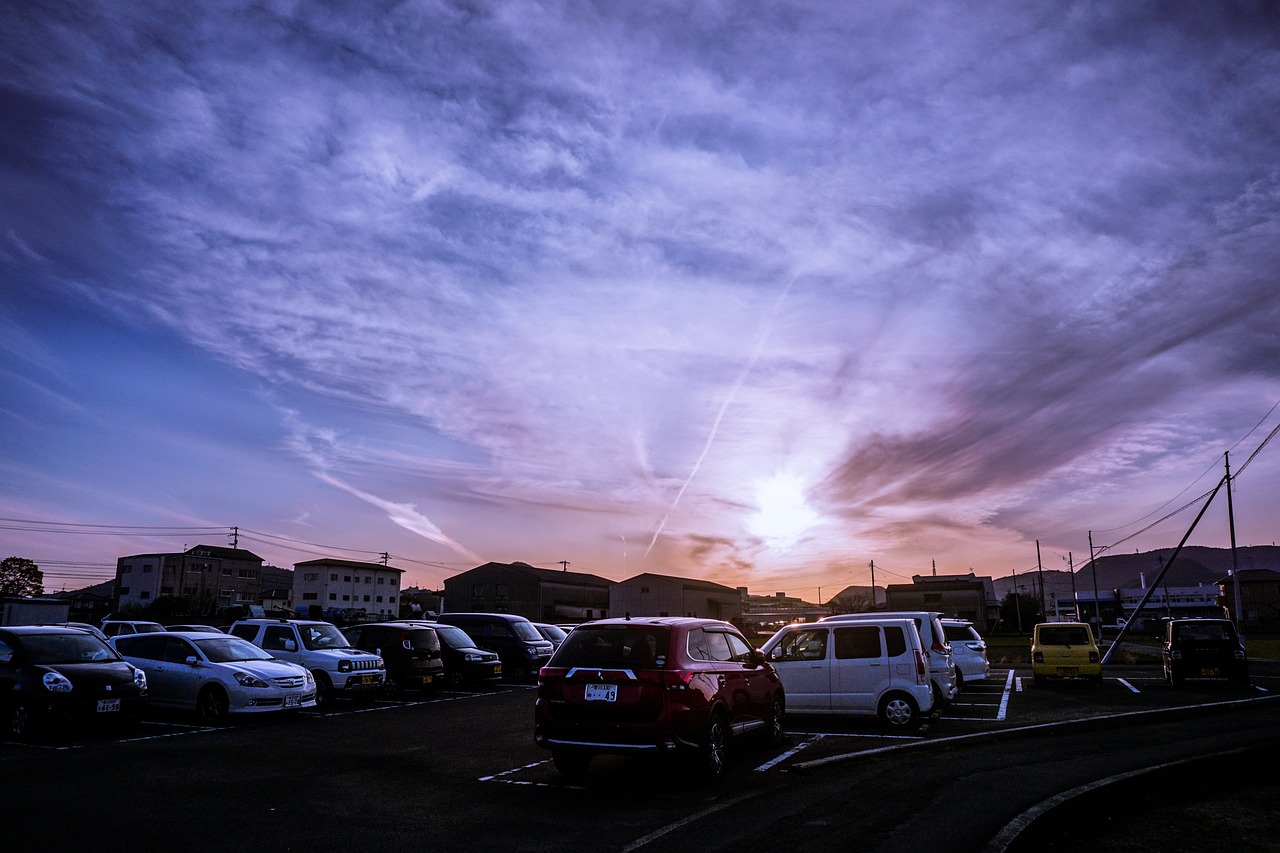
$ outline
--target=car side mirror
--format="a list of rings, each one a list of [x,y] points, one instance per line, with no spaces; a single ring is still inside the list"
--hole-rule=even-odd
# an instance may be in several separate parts
[[[198,665],[198,659],[195,655],[190,655],[185,658],[185,663],[189,666],[194,667]]]
[[[748,657],[748,665],[759,666],[767,664],[767,659],[764,653],[759,649],[752,649],[752,650]]]
[[[297,652],[297,645],[296,641],[291,639],[284,640],[284,650],[288,652]]]

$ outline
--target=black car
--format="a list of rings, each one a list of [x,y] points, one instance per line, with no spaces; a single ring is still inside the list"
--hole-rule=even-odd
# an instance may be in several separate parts
[[[480,648],[497,653],[501,659],[506,676],[511,679],[536,680],[540,668],[548,662],[553,651],[553,644],[542,636],[529,619],[514,614],[496,613],[460,613],[442,613],[437,621],[462,628]]]
[[[0,627],[0,705],[7,735],[16,739],[26,739],[57,723],[94,725],[103,724],[126,727],[139,719],[147,704],[147,681],[143,671],[126,662],[111,646],[86,631],[73,628],[46,626]]]
[[[440,640],[435,630],[424,625],[405,623],[367,623],[344,628],[343,632],[353,647],[378,654],[383,658],[386,670],[384,688],[388,693],[399,694],[406,690],[428,690],[440,687],[444,680],[444,665]]]
[[[1222,618],[1187,618],[1166,620],[1162,659],[1165,680],[1172,684],[1182,684],[1186,678],[1222,678],[1246,686],[1250,683],[1247,656],[1232,620]]]
[[[503,666],[497,653],[479,648],[471,637],[462,628],[444,623],[413,620],[400,620],[397,624],[415,624],[430,627],[437,633],[444,665],[444,676],[446,684],[452,688],[483,685],[498,681],[502,677]]]

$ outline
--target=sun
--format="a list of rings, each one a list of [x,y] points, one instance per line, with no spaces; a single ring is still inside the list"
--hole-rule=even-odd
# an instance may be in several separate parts
[[[759,537],[775,548],[789,547],[806,531],[819,521],[819,515],[808,505],[800,478],[787,474],[780,474],[756,484],[756,499],[758,510],[748,521],[748,529],[754,535]]]

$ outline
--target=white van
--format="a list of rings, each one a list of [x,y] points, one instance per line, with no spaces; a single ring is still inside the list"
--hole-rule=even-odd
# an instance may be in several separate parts
[[[821,622],[892,618],[909,618],[914,620],[926,652],[931,679],[935,692],[935,704],[946,705],[953,701],[959,689],[951,649],[941,622],[942,613],[933,611],[889,611],[840,614],[822,618]]]
[[[785,691],[788,713],[812,714],[871,715],[898,729],[914,724],[934,706],[925,650],[914,621],[907,618],[885,618],[848,623],[795,623],[782,628],[760,647],[781,680]]]

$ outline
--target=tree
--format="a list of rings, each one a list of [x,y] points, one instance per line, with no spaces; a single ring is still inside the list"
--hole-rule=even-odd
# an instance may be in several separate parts
[[[0,562],[0,595],[30,597],[43,595],[43,574],[35,562],[25,558],[10,556]]]

